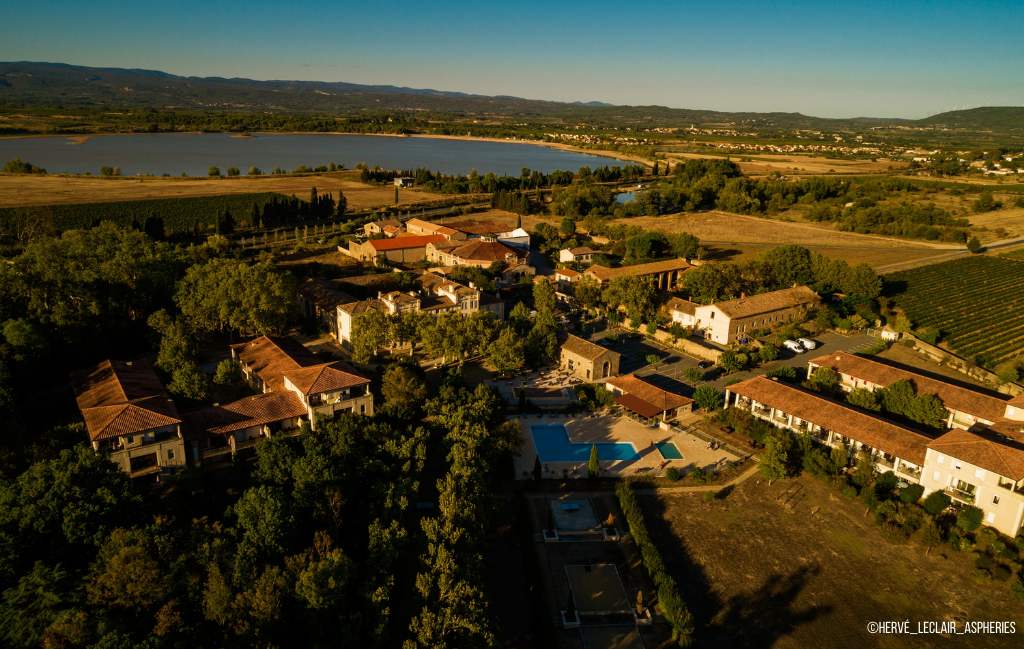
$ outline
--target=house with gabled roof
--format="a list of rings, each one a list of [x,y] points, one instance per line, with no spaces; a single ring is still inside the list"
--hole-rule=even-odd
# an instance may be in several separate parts
[[[746,333],[771,327],[780,322],[791,321],[799,318],[811,308],[820,304],[820,297],[805,285],[751,296],[742,295],[736,299],[700,306],[695,309],[696,326],[703,331],[706,339],[724,345],[731,344]]]
[[[359,261],[374,261],[380,256],[392,263],[413,263],[423,260],[426,254],[426,248],[428,244],[447,240],[439,233],[419,236],[398,236],[390,238],[362,241],[350,241],[348,249],[339,249]]]
[[[89,441],[96,452],[107,454],[110,459],[133,478],[146,478],[158,481],[161,477],[175,474],[186,462],[184,440],[181,428],[181,419],[173,402],[148,362],[144,359],[132,361],[106,360],[92,367],[70,373],[70,378],[76,401],[84,419]]]
[[[618,375],[620,358],[619,354],[602,346],[574,335],[570,334],[560,343],[560,367],[565,371],[583,380],[590,382],[613,377]]]
[[[369,380],[343,361],[323,361],[292,338],[262,336],[251,341],[231,346],[232,360],[238,365],[250,386],[257,392],[294,393],[305,408],[308,419],[315,428],[316,416],[331,416],[338,413],[373,415],[373,397],[369,389]]]
[[[583,273],[594,278],[605,289],[614,278],[624,276],[635,276],[649,279],[658,290],[669,290],[677,284],[682,275],[692,267],[684,258],[660,260],[648,263],[611,268],[597,264],[593,264]]]
[[[636,419],[647,425],[657,425],[659,421],[672,421],[691,413],[693,400],[677,391],[636,376],[632,374],[608,379],[604,385],[615,395],[614,402],[629,413],[630,418]]]

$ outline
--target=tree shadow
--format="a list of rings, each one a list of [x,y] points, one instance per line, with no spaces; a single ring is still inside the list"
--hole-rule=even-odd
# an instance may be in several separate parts
[[[661,551],[668,571],[678,584],[680,592],[694,618],[695,629],[694,638],[696,646],[735,649],[771,647],[781,638],[788,636],[797,628],[830,613],[834,607],[830,605],[797,608],[795,602],[810,580],[821,571],[817,565],[803,566],[789,574],[773,574],[753,591],[723,597],[714,591],[712,582],[703,568],[691,558],[685,546],[672,530],[662,499],[650,496],[641,496],[641,504],[652,539]],[[727,495],[729,488],[720,492],[718,499]]]

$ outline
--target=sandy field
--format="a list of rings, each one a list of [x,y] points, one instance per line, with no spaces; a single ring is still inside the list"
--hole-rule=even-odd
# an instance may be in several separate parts
[[[777,155],[752,152],[730,155],[730,159],[737,163],[745,174],[756,176],[778,171],[786,175],[822,174],[832,171],[838,174],[862,174],[883,173],[887,171],[890,165],[897,169],[907,165],[907,163],[879,159],[876,163],[869,160],[844,160],[795,154]],[[679,161],[689,158],[703,158],[718,159],[722,156],[682,153],[669,153],[667,155]],[[743,162],[740,158],[752,158],[751,162]]]
[[[394,187],[372,187],[357,181],[357,172],[348,172],[300,176],[279,176],[204,178],[157,177],[153,178],[123,177],[119,178],[40,176],[0,176],[0,207],[173,198],[263,192],[274,192],[308,198],[311,187],[316,187],[319,193],[343,191],[347,199],[350,212],[394,204]],[[400,203],[413,204],[438,200],[443,195],[426,193],[415,189],[402,189],[400,193]]]

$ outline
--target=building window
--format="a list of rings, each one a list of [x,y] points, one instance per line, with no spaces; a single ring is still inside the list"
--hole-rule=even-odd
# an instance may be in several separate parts
[[[936,470],[933,475],[933,481],[939,482],[940,478],[940,471]]]
[[[710,315],[710,319],[714,319],[715,315],[715,312],[711,312]]]
[[[365,404],[361,404],[360,407],[360,414],[365,414]]]
[[[134,442],[134,437],[132,436],[128,436],[126,439],[126,444],[133,444]]]
[[[169,460],[173,460],[174,458],[174,451],[169,449],[167,452],[167,459]]]
[[[987,522],[991,523],[994,522],[994,516],[995,518],[994,512],[989,512],[987,516]]]
[[[982,469],[977,469],[975,472],[975,477],[983,480],[985,476],[985,471]]]
[[[992,504],[994,505],[998,505],[1000,500],[999,496],[994,496],[993,499]]]
[[[944,463],[944,455],[940,454],[939,454],[937,458],[937,462],[941,464]]]
[[[959,461],[955,461],[954,464],[954,469],[959,470],[963,469],[962,468],[962,466],[960,462]]]

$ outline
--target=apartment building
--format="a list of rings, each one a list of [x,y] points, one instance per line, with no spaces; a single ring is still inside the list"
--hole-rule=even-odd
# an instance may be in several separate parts
[[[107,454],[112,461],[133,478],[159,482],[161,478],[175,474],[186,462],[185,442],[181,427],[181,419],[173,402],[148,362],[144,360],[129,361],[107,360],[94,366],[69,374],[77,403],[85,422],[89,442],[96,452]]]
[[[781,322],[798,319],[809,309],[820,304],[820,298],[815,292],[805,286],[801,286],[747,297],[695,307],[696,326],[704,332],[705,339],[724,345],[731,344],[746,332],[767,328]]]

